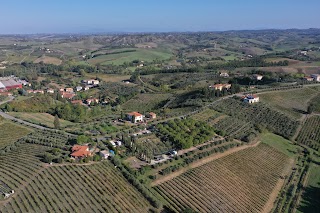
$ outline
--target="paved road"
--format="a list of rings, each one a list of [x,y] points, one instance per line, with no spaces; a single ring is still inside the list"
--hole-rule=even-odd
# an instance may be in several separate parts
[[[0,116],[1,116],[6,119],[20,123],[25,125],[28,126],[42,130],[57,130],[55,129],[45,127],[35,124],[28,122],[12,116],[8,114],[1,111],[0,112]],[[14,98],[13,96],[9,96],[9,99],[4,101],[0,102],[0,105],[10,102],[13,100],[14,100]],[[59,132],[61,132],[71,136],[76,136],[76,135],[62,131]]]
[[[1,100],[0,105],[13,101],[11,100],[14,100],[14,97],[13,96],[9,96],[9,99],[7,100],[2,101]]]
[[[53,130],[49,128],[48,128],[38,125],[31,123],[28,122],[14,117],[5,113],[0,111],[0,116],[1,116],[9,120],[15,121],[26,125],[29,126],[39,129],[44,130]]]

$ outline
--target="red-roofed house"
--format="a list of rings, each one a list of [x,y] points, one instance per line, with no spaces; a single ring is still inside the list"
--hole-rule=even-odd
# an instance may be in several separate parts
[[[78,145],[74,145],[72,148],[72,152],[71,156],[77,158],[81,158],[91,156],[91,152],[89,150],[89,146],[85,145],[84,146]]]
[[[61,96],[62,98],[71,99],[76,95],[73,93],[61,92]]]
[[[143,121],[143,115],[137,112],[130,112],[132,113],[127,113],[126,115],[126,119],[132,122],[133,123],[135,123]]]

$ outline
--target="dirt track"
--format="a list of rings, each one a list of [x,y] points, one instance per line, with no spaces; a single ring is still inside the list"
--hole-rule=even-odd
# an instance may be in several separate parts
[[[170,174],[162,178],[160,178],[152,182],[151,185],[152,187],[160,184],[170,180],[182,174],[190,169],[192,169],[200,166],[210,162],[217,159],[231,154],[248,148],[255,147],[259,144],[261,143],[259,142],[249,145],[245,145],[228,150],[226,152],[213,155],[203,159],[195,162],[196,163],[193,163],[187,167],[181,169],[176,172]]]

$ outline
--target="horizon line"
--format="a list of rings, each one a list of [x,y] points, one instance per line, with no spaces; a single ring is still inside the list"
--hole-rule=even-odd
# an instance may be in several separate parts
[[[180,30],[174,31],[110,31],[106,31],[94,32],[94,30],[90,32],[91,31],[85,32],[79,32],[81,31],[75,32],[44,32],[24,33],[4,33],[0,32],[1,37],[2,36],[9,36],[16,35],[14,36],[21,35],[86,35],[117,34],[158,34],[165,33],[163,34],[170,33],[219,33],[223,32],[244,31],[254,31],[275,30],[283,31],[288,30],[320,30],[320,28],[316,27],[310,27],[308,28],[274,28],[244,29],[239,29],[219,30],[208,30],[188,31],[182,31],[184,30],[178,31]]]

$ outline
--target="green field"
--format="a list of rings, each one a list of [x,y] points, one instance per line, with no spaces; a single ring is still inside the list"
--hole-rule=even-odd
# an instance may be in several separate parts
[[[2,124],[0,119],[0,149],[1,149],[13,143],[18,139],[30,133],[31,131],[28,129],[19,125],[7,122],[3,122]]]
[[[52,128],[54,128],[54,116],[51,115],[47,113],[33,113],[15,112],[10,112],[9,114],[13,116],[21,119],[32,123],[41,125],[46,126]],[[73,125],[74,123],[62,119],[58,119],[60,120],[60,126],[63,128],[67,126]]]
[[[301,116],[301,112],[307,112],[308,102],[319,92],[311,88],[301,88],[303,89],[298,89],[286,91],[273,92],[262,94],[259,95],[261,101],[266,103],[274,107],[287,114],[295,117],[296,118],[300,118]]]
[[[299,210],[296,212],[307,213],[314,213],[319,212],[320,202],[320,166],[312,163],[309,172],[308,181],[304,192],[302,195],[302,199],[300,203],[300,205],[297,210]]]
[[[294,157],[296,154],[296,153],[298,150],[297,146],[293,145],[290,141],[285,139],[282,137],[272,133],[263,133],[265,134],[261,135],[261,141],[273,147],[279,151],[280,151],[290,157]]]
[[[89,63],[94,64],[101,63],[99,64],[105,65],[112,64],[117,65],[121,65],[125,62],[131,62],[135,60],[145,61],[146,62],[150,62],[156,59],[161,60],[167,60],[171,58],[172,54],[166,50],[156,49],[146,49],[136,48],[132,50],[137,50],[134,52],[127,52],[115,54],[103,55],[93,58],[89,60]]]
[[[155,110],[163,106],[172,95],[170,94],[138,94],[138,95],[128,101],[122,105],[122,108],[126,111],[138,111],[141,113],[146,112],[151,110]]]

